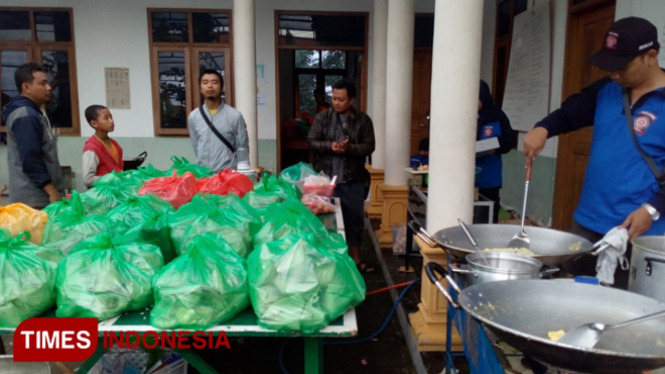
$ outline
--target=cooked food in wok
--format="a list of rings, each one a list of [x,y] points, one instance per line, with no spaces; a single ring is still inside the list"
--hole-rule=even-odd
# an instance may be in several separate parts
[[[560,340],[565,334],[565,331],[563,330],[559,330],[555,331],[549,331],[548,334],[548,338],[552,341],[556,342]]]
[[[569,245],[569,250],[574,251],[579,251],[581,249],[582,243],[580,242],[576,242],[578,243],[573,243]]]
[[[515,254],[531,256],[535,255],[535,253],[525,247],[520,247],[522,248],[486,248],[482,251],[487,252],[499,252]]]

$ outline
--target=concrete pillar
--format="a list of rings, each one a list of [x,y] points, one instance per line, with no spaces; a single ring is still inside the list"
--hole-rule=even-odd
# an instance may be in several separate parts
[[[255,23],[255,0],[234,0],[233,6],[234,72],[235,101],[236,107],[242,114],[247,125],[249,141],[250,164],[253,168],[258,166],[258,136],[257,113],[257,97]]]
[[[372,156],[372,169],[384,169],[385,165],[385,153],[386,145],[385,141],[386,123],[386,85],[387,77],[386,73],[387,61],[387,42],[388,0],[374,0],[373,25],[373,47],[372,66],[373,70],[372,93],[373,95],[371,116],[373,121],[375,133],[376,147],[375,151]]]
[[[414,12],[415,0],[389,0],[388,17],[386,80],[386,118],[385,159],[385,184],[380,187],[383,195],[383,207],[381,228],[378,233],[379,244],[383,248],[390,247],[392,243],[392,226],[406,221],[408,191],[407,182],[407,175],[404,169],[409,166],[410,150],[410,140],[413,74],[413,47],[415,14]]]
[[[386,146],[385,159],[386,163],[385,184],[393,186],[406,186],[408,177],[403,169],[409,166],[411,115],[412,99],[413,51],[415,14],[414,10],[415,0],[389,0],[387,44],[386,86]]]
[[[437,2],[435,9],[435,30],[433,52],[431,95],[431,117],[430,144],[435,145],[430,148],[429,189],[427,218],[429,231],[434,232],[440,229],[457,225],[457,217],[472,223],[474,194],[475,146],[477,122],[477,108],[479,89],[483,9],[483,1],[452,0],[445,2]]]
[[[387,37],[388,0],[374,0],[373,23],[373,44],[372,65],[373,70],[372,89],[373,95],[371,116],[373,121],[375,134],[376,148],[372,156],[372,163],[370,171],[371,177],[370,204],[365,208],[370,218],[381,218],[383,211],[383,193],[381,189],[384,183],[385,171],[385,157],[386,143],[385,139],[386,119],[386,91]]]
[[[483,7],[483,1],[450,0],[436,3],[432,70],[430,143],[434,145],[430,149],[429,186],[427,222],[427,229],[432,234],[441,229],[457,225],[457,217],[472,223],[474,192],[475,147],[480,66]],[[445,331],[447,315],[446,302],[429,281],[424,281],[421,291],[421,300],[418,311],[410,316],[412,331],[421,351],[444,350],[445,338],[441,334]],[[440,248],[431,248],[418,240],[424,263],[435,262],[446,265],[445,253]],[[453,344],[459,343],[454,336]],[[423,280],[428,278],[423,271]]]

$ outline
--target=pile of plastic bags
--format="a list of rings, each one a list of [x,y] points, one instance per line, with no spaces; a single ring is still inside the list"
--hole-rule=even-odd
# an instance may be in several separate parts
[[[213,175],[211,170],[174,156],[170,171],[161,171],[151,166],[104,175],[83,195],[73,191],[70,198],[51,204],[41,212],[16,204],[0,208],[0,238],[0,326],[15,326],[25,319],[40,315],[55,305],[58,317],[90,317],[105,319],[130,311],[143,310],[155,304],[149,315],[151,324],[162,329],[204,329],[233,319],[251,304],[262,326],[275,329],[311,332],[323,327],[363,300],[366,286],[347,252],[346,244],[341,234],[330,234],[321,221],[301,202],[302,192],[311,180],[318,180],[327,192],[329,184],[308,165],[301,164],[285,170],[280,177],[266,176],[254,186],[244,174],[226,170]],[[333,205],[319,207],[313,195],[305,200],[316,213],[323,213]]]

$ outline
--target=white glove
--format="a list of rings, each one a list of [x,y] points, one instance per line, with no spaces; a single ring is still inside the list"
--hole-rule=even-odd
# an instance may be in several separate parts
[[[599,281],[605,284],[610,285],[614,284],[614,275],[618,264],[620,263],[623,270],[628,270],[629,266],[628,261],[625,256],[629,239],[628,231],[624,228],[615,227],[607,233],[601,241],[601,247],[607,244],[608,248],[601,252],[598,257],[596,265],[597,277]]]

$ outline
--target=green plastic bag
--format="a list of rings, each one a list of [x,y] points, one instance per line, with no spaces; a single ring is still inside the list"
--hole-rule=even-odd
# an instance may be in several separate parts
[[[307,176],[314,175],[319,175],[313,168],[311,164],[301,162],[295,165],[293,165],[281,171],[279,179],[296,185],[301,192],[304,192],[304,181]]]
[[[315,234],[318,239],[322,239],[328,236],[328,232],[319,218],[315,215],[302,203],[295,201],[288,201],[283,203],[274,203],[268,206],[266,212],[264,225],[258,233],[254,236],[254,246],[257,247],[269,242],[280,239],[286,236],[294,234],[309,233]]]
[[[245,195],[244,200],[257,210],[262,216],[265,216],[268,205],[289,200],[295,200],[300,201],[301,193],[295,185],[278,179],[271,175],[269,176],[264,176],[260,182],[256,184],[254,190]]]
[[[156,168],[150,164],[145,165],[147,166],[140,167],[135,170],[128,171],[126,172],[130,173],[140,180],[144,181],[155,178],[168,176],[169,175],[167,171],[160,170]]]
[[[198,200],[184,205],[174,213],[169,215],[168,222],[172,241],[177,254],[180,255],[187,251],[188,244],[192,242],[195,237],[207,233],[214,233],[218,234],[226,240],[237,253],[244,257],[251,251],[253,247],[251,237],[248,233],[243,231],[238,222],[234,220],[234,214],[232,211],[222,210],[205,202]]]
[[[148,307],[153,301],[152,278],[164,265],[160,249],[152,244],[140,243],[115,245],[110,235],[105,233],[79,243],[58,266],[56,283],[58,291],[56,317],[94,317],[104,320],[124,312]]]
[[[138,197],[129,197],[126,202],[121,204],[110,211],[107,216],[112,224],[112,232],[117,235],[121,235],[133,228],[141,225],[147,220],[155,216],[160,212],[173,212],[174,210],[171,204],[156,195],[147,195]]]
[[[196,178],[210,177],[214,174],[210,168],[192,163],[188,161],[185,157],[180,157],[172,156],[171,159],[173,163],[172,167],[168,171],[166,176],[170,176],[174,170],[177,170],[177,176],[180,176],[186,172],[190,172],[195,175]]]
[[[0,327],[16,327],[23,321],[29,318],[37,317],[55,305],[56,301],[56,271],[58,262],[65,257],[63,253],[55,248],[28,243],[31,235],[27,232],[22,232],[13,239],[9,230],[0,229]]]
[[[147,243],[155,245],[160,248],[162,254],[166,265],[178,256],[173,245],[168,224],[168,216],[170,212],[161,211],[155,215],[146,219],[145,221],[138,225],[133,227],[124,233],[115,236],[114,243],[118,244],[131,243]]]
[[[45,207],[42,211],[48,214],[49,219],[55,218],[61,214],[73,211],[73,200],[78,200],[78,203],[80,203],[80,197],[77,191],[72,191],[72,195],[69,199],[65,198],[59,201],[51,203]]]
[[[111,230],[111,224],[107,217],[99,215],[85,216],[82,203],[80,198],[76,191],[73,191],[67,207],[60,210],[58,214],[50,217],[46,224],[42,244],[57,248],[66,254],[78,243],[83,240]]]
[[[109,173],[100,177],[96,182],[92,183],[92,186],[96,187],[99,186],[121,184],[134,185],[140,187],[143,182],[141,179],[136,177],[132,171],[128,171],[118,172],[113,171]]]
[[[250,283],[250,298],[260,326],[281,331],[299,331],[310,333],[321,329],[342,315],[349,307],[356,306],[363,301],[366,293],[366,285],[353,260],[348,255],[329,250],[331,245],[321,241],[313,234],[289,235],[277,241],[269,242],[254,250],[248,258],[248,268]]]
[[[264,225],[260,214],[244,200],[233,194],[223,196],[206,193],[199,193],[192,198],[192,202],[201,202],[206,203],[224,212],[233,222],[234,226],[243,232],[243,235],[247,243],[252,243],[254,237]]]
[[[249,298],[248,279],[245,260],[219,235],[209,233],[197,237],[189,244],[186,252],[160,271],[153,281],[155,305],[151,312],[150,321],[153,326],[162,329],[184,329],[203,330],[217,325],[233,318],[248,307],[250,303]]]
[[[81,199],[84,209],[86,215],[90,215],[99,214],[104,215],[108,214],[110,210],[125,202],[131,197],[137,197],[142,183],[137,180],[126,180],[115,183],[93,183],[94,187],[81,194]]]

